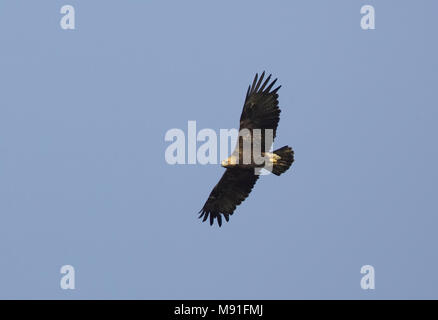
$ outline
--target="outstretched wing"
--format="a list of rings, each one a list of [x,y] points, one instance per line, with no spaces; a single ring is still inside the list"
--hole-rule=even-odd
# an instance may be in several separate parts
[[[259,176],[255,174],[254,169],[228,168],[210,194],[208,199],[202,209],[201,208],[199,218],[203,218],[205,222],[210,215],[210,224],[213,225],[214,219],[217,218],[220,227],[222,224],[222,214],[228,222],[229,220],[229,215],[233,214],[235,209],[240,203],[246,199],[256,182]]]
[[[252,135],[252,129],[261,129],[262,137],[261,151],[265,152],[265,129],[271,129],[273,132],[272,140],[276,137],[276,132],[280,117],[281,110],[278,106],[278,96],[277,92],[281,86],[276,87],[272,92],[271,90],[278,79],[273,80],[269,85],[271,79],[271,75],[268,76],[264,82],[263,81],[266,72],[263,72],[260,77],[256,74],[252,84],[248,89],[240,120],[240,126],[239,131],[243,129],[249,129]],[[268,152],[271,145],[267,145],[266,148]]]

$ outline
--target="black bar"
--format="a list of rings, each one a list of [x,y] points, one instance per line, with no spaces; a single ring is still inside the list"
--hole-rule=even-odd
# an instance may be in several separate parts
[[[369,312],[378,306],[380,315],[382,309],[388,308],[392,316],[398,313],[403,314],[408,311],[418,311],[420,303],[423,311],[429,307],[436,309],[437,301],[431,300],[426,301],[390,300],[254,300],[54,300],[28,300],[24,301],[12,300],[0,301],[2,310],[9,307],[16,315],[22,312],[49,311],[54,311],[61,316],[65,315],[79,317],[80,320],[91,313],[101,316],[105,315],[112,316],[125,316],[133,312],[138,319],[284,319],[301,318],[300,314],[306,317],[317,315],[325,317],[330,314],[349,316],[353,320],[360,314]]]

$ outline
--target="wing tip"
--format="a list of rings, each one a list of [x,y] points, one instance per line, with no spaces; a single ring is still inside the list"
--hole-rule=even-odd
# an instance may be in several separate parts
[[[281,85],[280,85],[274,89],[271,93],[274,94],[276,94],[281,87]]]
[[[216,219],[220,228],[222,225],[222,214],[220,213],[210,212],[204,209],[204,208],[199,211],[200,215],[199,215],[198,219],[201,219],[202,217],[202,222],[206,222],[209,217],[209,223],[212,227],[214,224],[214,222]],[[223,214],[226,221],[227,223],[229,220],[229,214]]]
[[[266,72],[264,71],[260,74],[260,78],[258,73],[256,73],[252,83],[249,87],[247,93],[247,97],[252,94],[257,92],[262,93],[268,94],[270,93],[274,93],[274,94],[280,89],[281,85],[276,88],[272,91],[270,91],[276,82],[277,82],[278,78],[276,78],[269,83],[272,77],[272,73],[271,75],[270,73],[263,83]]]

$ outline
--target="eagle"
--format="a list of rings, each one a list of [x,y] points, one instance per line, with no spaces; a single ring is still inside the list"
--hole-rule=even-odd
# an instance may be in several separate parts
[[[222,177],[213,189],[203,207],[198,213],[203,222],[209,218],[211,226],[217,218],[218,225],[222,227],[222,216],[228,221],[238,205],[248,197],[260,175],[260,168],[265,168],[278,176],[289,169],[294,160],[294,151],[287,145],[270,153],[271,146],[276,135],[281,110],[278,105],[278,91],[282,86],[272,89],[278,79],[271,81],[271,74],[264,80],[265,74],[264,70],[259,79],[257,72],[248,89],[240,119],[239,136],[236,146],[230,157],[222,161],[221,165],[226,169]],[[264,161],[259,161],[260,157],[256,159],[256,148]]]

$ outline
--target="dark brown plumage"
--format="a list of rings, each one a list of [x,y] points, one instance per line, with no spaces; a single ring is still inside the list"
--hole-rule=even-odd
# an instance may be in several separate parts
[[[236,147],[231,157],[221,164],[227,168],[221,179],[213,189],[203,207],[200,211],[200,217],[205,221],[209,218],[211,226],[216,218],[220,227],[222,224],[222,216],[228,222],[236,207],[247,198],[259,177],[254,170],[264,166],[255,163],[251,157],[251,164],[243,164],[242,160],[243,154],[243,140],[250,139],[254,151],[254,144],[257,139],[253,139],[253,133],[255,129],[261,129],[260,149],[262,153],[268,155],[272,144],[265,145],[265,129],[271,129],[273,134],[273,138],[275,138],[281,111],[278,106],[278,95],[277,93],[281,86],[272,89],[277,80],[276,79],[271,82],[271,74],[263,81],[265,73],[263,72],[259,79],[257,74],[248,89],[240,120],[240,124],[239,133],[246,130],[247,134],[240,136]],[[273,152],[273,160],[272,173],[279,175],[288,170],[294,160],[294,154],[292,148],[285,146]],[[232,157],[239,160],[236,163],[232,161]]]

